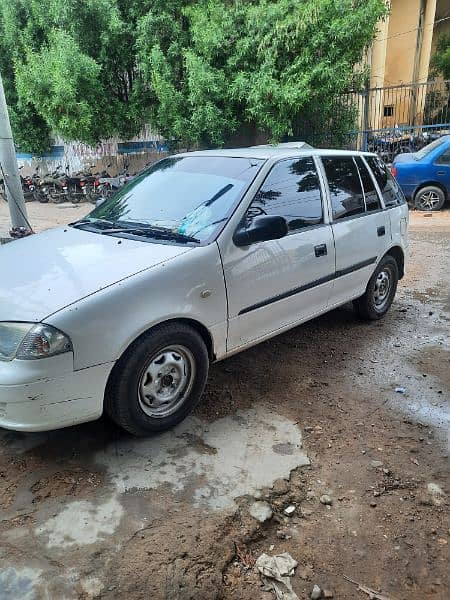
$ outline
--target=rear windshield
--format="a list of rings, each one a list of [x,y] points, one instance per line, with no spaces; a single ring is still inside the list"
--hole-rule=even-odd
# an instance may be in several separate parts
[[[438,138],[440,139],[435,140],[429,144],[424,147],[413,155],[416,160],[420,160],[427,156],[427,155],[442,144],[444,143],[444,142],[443,138]]]

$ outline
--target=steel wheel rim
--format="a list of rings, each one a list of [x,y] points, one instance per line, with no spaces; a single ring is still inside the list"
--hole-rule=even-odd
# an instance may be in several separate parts
[[[439,196],[436,192],[432,191],[428,191],[420,195],[419,200],[419,207],[423,210],[432,210],[439,204],[440,200]]]
[[[194,356],[190,350],[184,346],[178,345],[171,345],[157,351],[150,359],[142,371],[138,384],[138,398],[140,406],[147,415],[153,418],[164,418],[176,412],[181,406],[191,391],[194,381],[196,369]]]
[[[388,269],[384,269],[379,272],[375,281],[374,289],[373,294],[373,298],[374,304],[377,310],[383,310],[385,306],[388,301],[392,285],[392,279],[390,271]]]

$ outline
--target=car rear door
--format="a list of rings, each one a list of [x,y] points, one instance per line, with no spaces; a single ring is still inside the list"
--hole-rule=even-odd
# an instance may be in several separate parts
[[[332,229],[334,238],[336,257],[336,272],[329,307],[342,304],[363,294],[378,260],[390,243],[391,235],[389,217],[383,209],[373,178],[361,156],[345,156],[323,156],[322,161],[328,184],[332,216]]]
[[[324,203],[323,190],[316,162],[311,156],[280,160],[274,165],[243,214],[242,224],[248,224],[258,215],[275,215],[284,217],[288,221],[289,233],[284,238],[255,243],[245,247],[236,247],[232,240],[233,230],[218,240],[223,263],[227,291],[229,319],[227,350],[230,352],[264,338],[326,310],[335,267],[334,245],[332,233]]]
[[[408,252],[408,226],[409,212],[405,197],[398,183],[391,173],[389,168],[376,156],[366,156],[365,160],[377,184],[385,212],[389,220],[390,226],[391,239],[386,240],[390,246],[397,245],[401,246],[404,252]],[[388,249],[384,248],[383,253]]]

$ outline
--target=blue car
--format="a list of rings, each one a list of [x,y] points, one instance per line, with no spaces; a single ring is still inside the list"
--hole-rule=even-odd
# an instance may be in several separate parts
[[[450,197],[450,135],[445,135],[427,145],[417,152],[399,154],[395,158],[391,169],[410,204],[419,210],[428,211],[436,211],[441,209]]]

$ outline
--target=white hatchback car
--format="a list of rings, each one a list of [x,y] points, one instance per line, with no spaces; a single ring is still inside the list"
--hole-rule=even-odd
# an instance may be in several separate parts
[[[0,426],[21,431],[49,430],[95,419],[105,410],[115,422],[136,435],[167,429],[182,420],[194,407],[204,391],[209,365],[352,300],[360,317],[377,320],[387,312],[394,298],[398,279],[403,276],[407,244],[408,208],[401,190],[383,163],[374,154],[310,149],[301,151],[289,145],[195,152],[168,157],[152,166],[82,220],[0,247]]]

